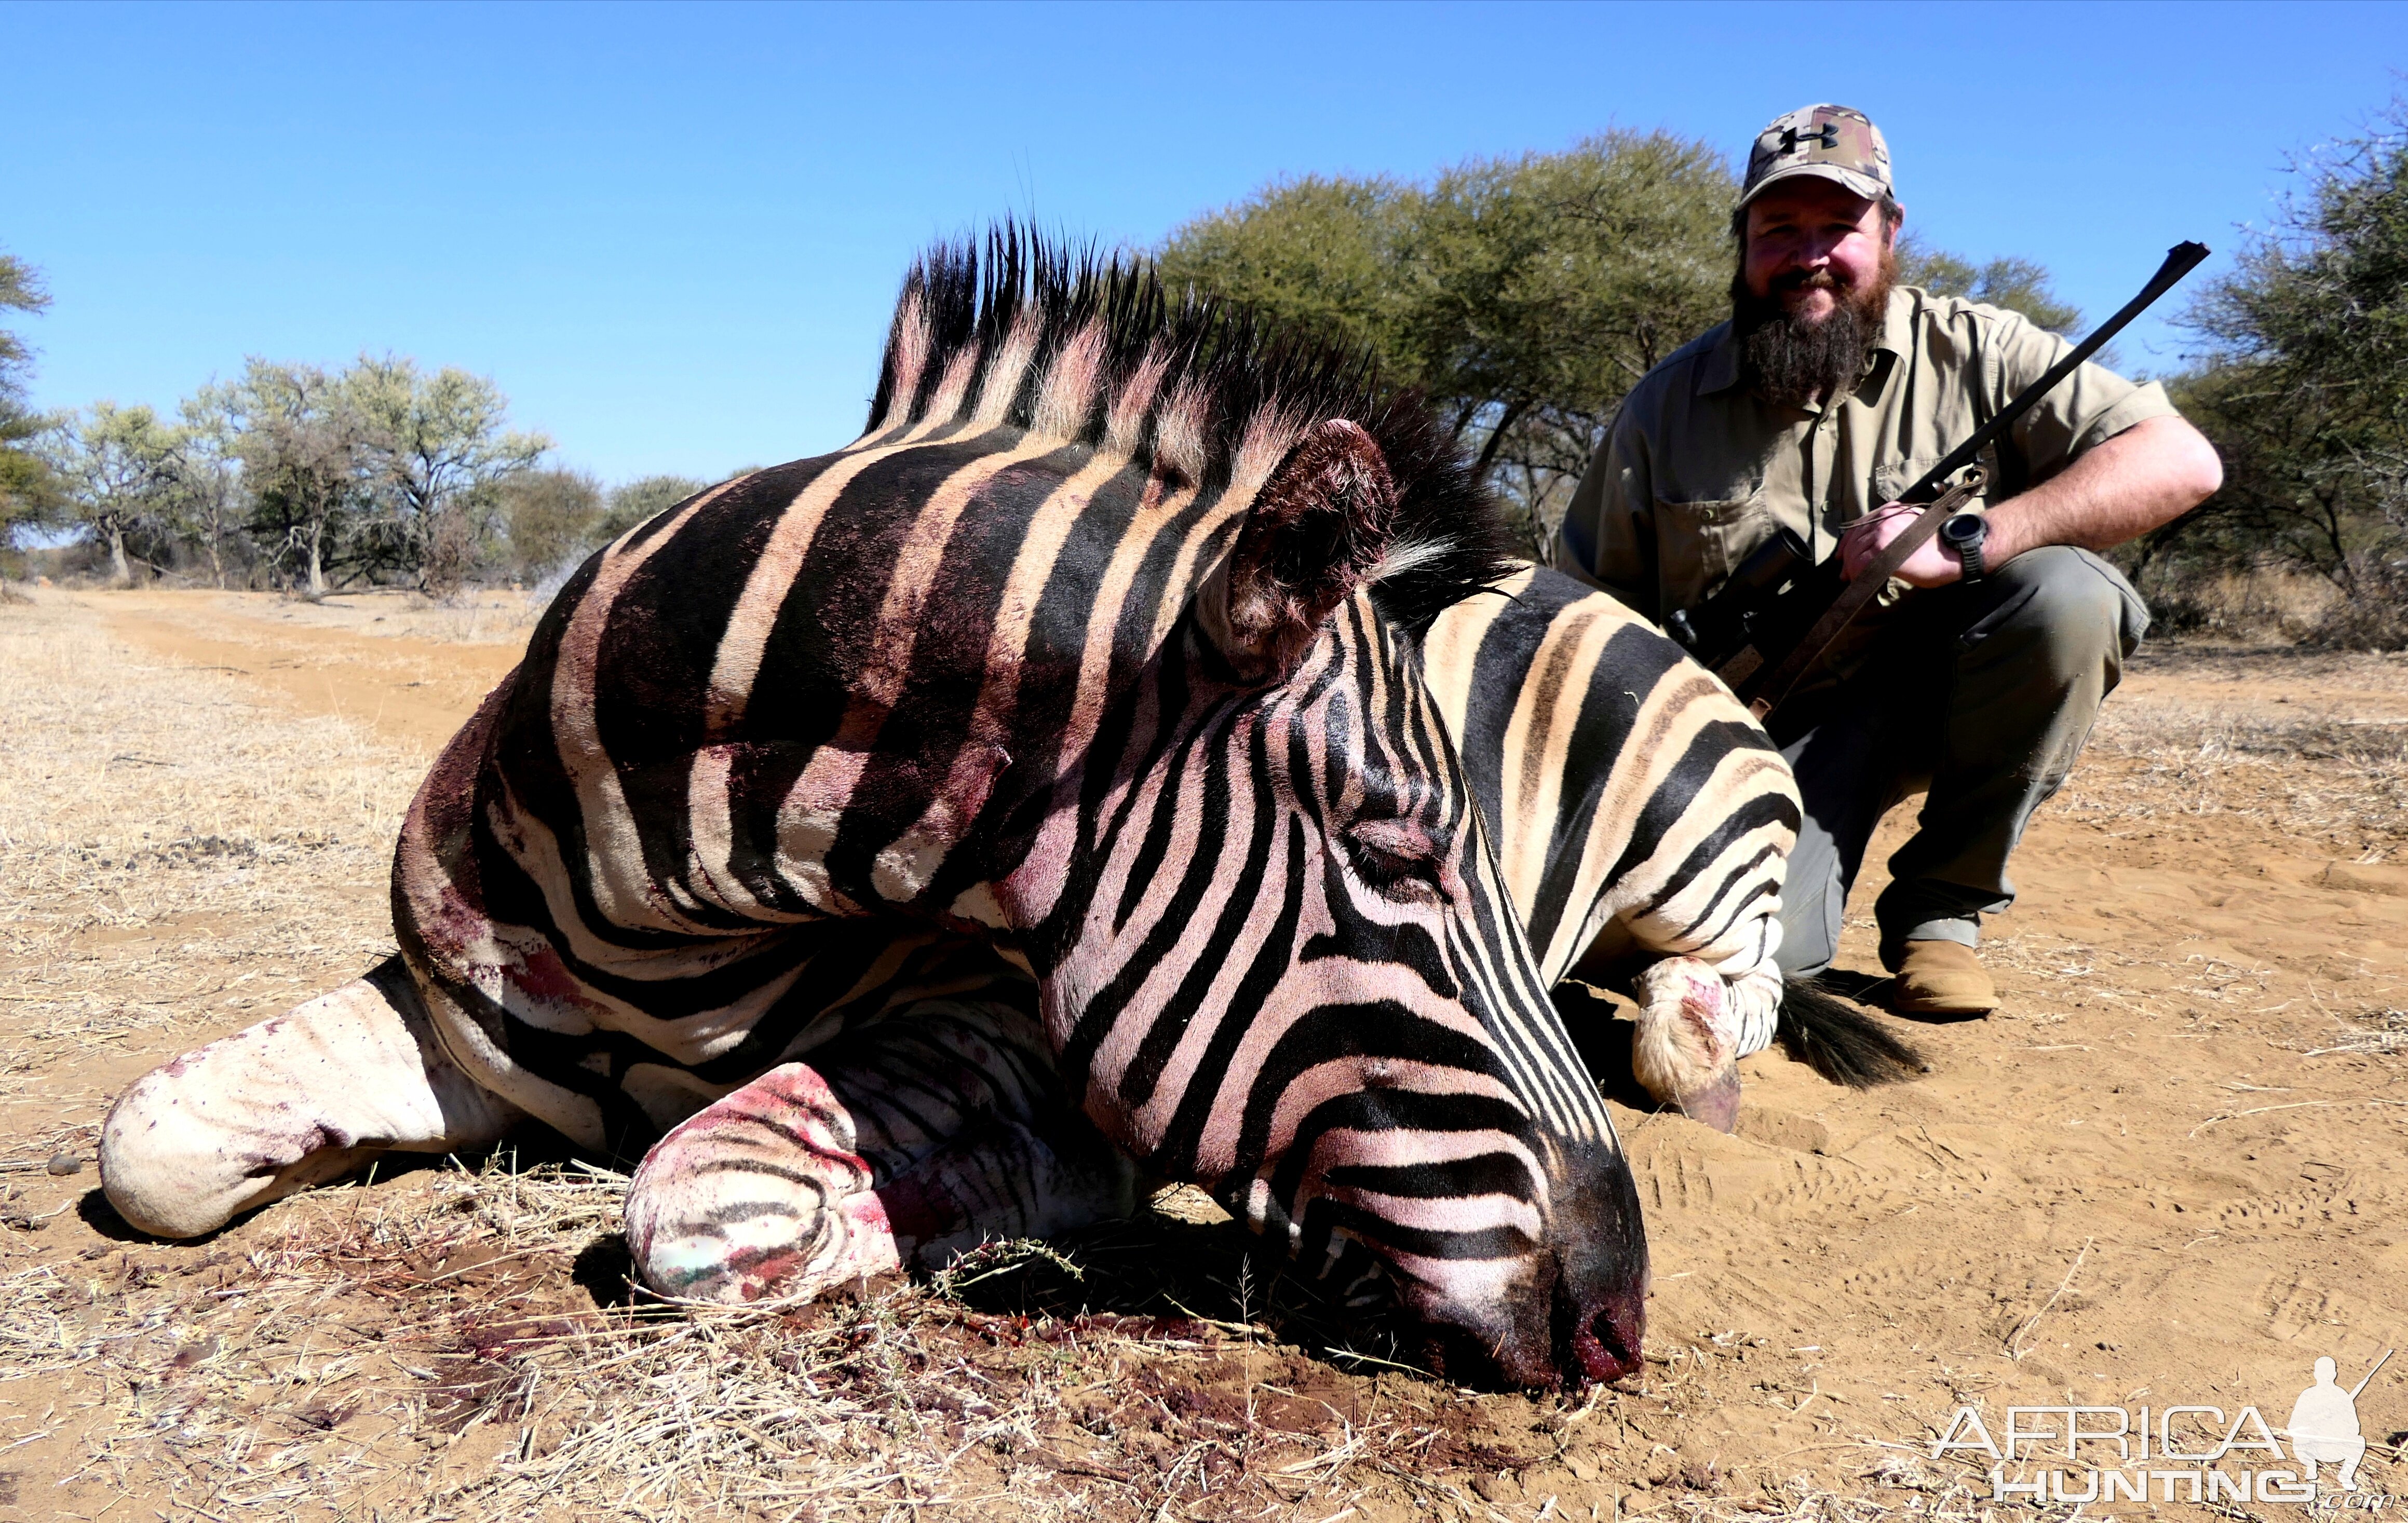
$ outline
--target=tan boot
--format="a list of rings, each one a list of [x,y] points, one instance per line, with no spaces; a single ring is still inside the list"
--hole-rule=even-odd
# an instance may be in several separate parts
[[[1886,958],[1897,976],[1890,1003],[1891,1010],[1901,1015],[1968,1018],[1985,1016],[1997,1008],[1999,1001],[1995,986],[1971,948],[1951,940],[1910,940],[1896,949],[1896,960]]]

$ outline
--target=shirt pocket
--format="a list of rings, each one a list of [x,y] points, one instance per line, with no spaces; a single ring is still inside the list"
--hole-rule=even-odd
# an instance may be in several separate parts
[[[1659,576],[1667,610],[1689,607],[1727,576],[1756,540],[1764,538],[1756,495],[1687,501],[1656,500],[1655,511]]]

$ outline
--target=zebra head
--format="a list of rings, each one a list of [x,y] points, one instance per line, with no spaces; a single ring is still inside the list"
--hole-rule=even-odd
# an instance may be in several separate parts
[[[1539,1387],[1618,1378],[1640,1362],[1647,1257],[1636,1189],[1609,1117],[1548,997],[1418,659],[1422,616],[1494,574],[1471,493],[1411,407],[1306,428],[1248,508],[1230,548],[1097,734],[1077,785],[1005,895],[1048,907],[1027,947],[1071,1089],[1112,1138],[1164,1176],[1205,1184],[1236,1214],[1320,1275],[1386,1283],[1419,1332],[1425,1358],[1455,1378]]]
[[[1638,1364],[1647,1262],[1635,1188],[1601,1101],[1554,1010],[1418,663],[1419,633],[1444,605],[1508,574],[1497,516],[1428,406],[1379,389],[1361,357],[1292,338],[1195,295],[1174,300],[1142,272],[1075,259],[1006,231],[982,264],[970,249],[936,250],[906,284],[866,435],[796,500],[855,504],[839,558],[792,582],[820,628],[847,627],[849,589],[898,579],[896,557],[926,591],[877,627],[910,653],[909,673],[853,707],[877,719],[877,761],[849,766],[822,903],[885,906],[984,931],[1033,974],[1068,1089],[1112,1140],[1168,1177],[1199,1183],[1319,1274],[1366,1262],[1379,1270],[1451,1376],[1539,1386],[1617,1377]],[[874,512],[910,513],[909,533],[873,538]]]

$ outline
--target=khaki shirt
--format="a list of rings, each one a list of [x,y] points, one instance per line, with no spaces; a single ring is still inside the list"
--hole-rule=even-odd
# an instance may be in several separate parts
[[[1836,405],[1800,409],[1771,404],[1742,384],[1740,350],[1726,321],[1652,369],[1632,391],[1580,483],[1554,547],[1555,564],[1600,587],[1652,620],[1696,605],[1782,523],[1812,546],[1818,562],[1834,552],[1840,529],[1902,491],[2069,351],[2069,343],[2011,311],[1901,287],[1891,293],[1885,328],[1861,382]],[[2086,363],[2015,424],[2001,447],[1985,452],[1988,501],[2000,501],[2053,476],[2085,449],[2143,420],[2175,413],[2158,384],[2138,385]],[[1858,627],[1876,621],[1870,608]]]

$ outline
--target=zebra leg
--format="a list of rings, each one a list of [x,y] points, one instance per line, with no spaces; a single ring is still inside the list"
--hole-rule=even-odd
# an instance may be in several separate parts
[[[194,1237],[215,1231],[239,1213],[345,1174],[385,1150],[437,1152],[492,1145],[522,1114],[515,1106],[478,1088],[445,1054],[426,1018],[416,986],[398,959],[391,959],[361,979],[152,1070],[120,1096],[105,1120],[97,1154],[102,1186],[112,1206],[134,1227],[165,1238]]]
[[[662,1295],[734,1304],[810,1297],[860,1276],[899,1268],[932,1270],[982,1241],[1057,1233],[1133,1209],[1135,1171],[1063,1097],[1040,1024],[1031,1013],[1008,1001],[921,1001],[813,1052],[811,1063],[786,1063],[696,1114],[653,1146],[631,1181],[625,1215],[630,1248],[639,1277]]]

